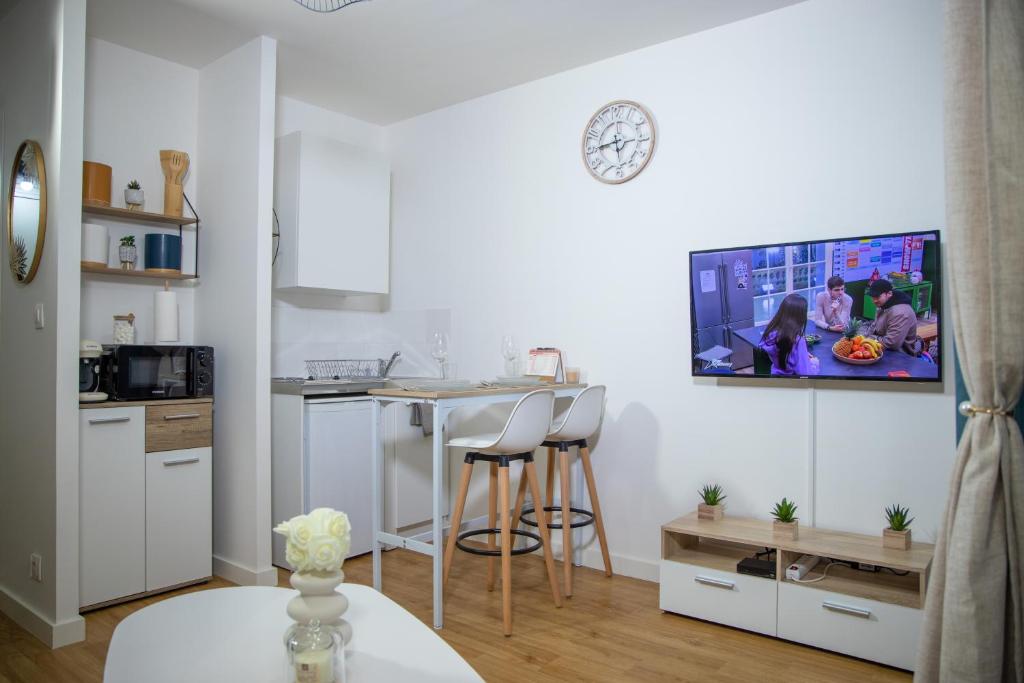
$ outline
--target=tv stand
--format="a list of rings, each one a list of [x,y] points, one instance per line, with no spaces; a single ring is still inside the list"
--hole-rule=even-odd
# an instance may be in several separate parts
[[[881,534],[875,536],[801,527],[798,540],[793,541],[773,535],[771,521],[729,516],[717,521],[698,519],[695,512],[662,526],[662,554],[660,578],[660,609],[826,649],[909,670],[914,668],[933,545],[915,542],[909,551],[883,549]],[[820,562],[804,579],[804,583],[787,580],[785,570],[789,563],[806,554],[835,560],[824,579],[808,584],[806,580],[820,578],[829,562]],[[741,559],[774,550],[776,573],[775,579],[737,573],[736,566]]]

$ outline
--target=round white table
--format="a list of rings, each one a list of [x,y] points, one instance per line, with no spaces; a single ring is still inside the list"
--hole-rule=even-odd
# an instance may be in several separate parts
[[[146,607],[124,618],[115,629],[106,658],[104,683],[160,683],[244,681],[248,683],[281,683],[287,671],[284,633],[291,624],[285,606],[297,591],[273,587],[238,587],[200,591],[171,598]],[[348,683],[404,681],[423,683],[480,683],[483,679],[436,633],[395,602],[367,586],[344,583],[337,589],[351,601],[344,618],[353,626],[353,637],[346,654]]]

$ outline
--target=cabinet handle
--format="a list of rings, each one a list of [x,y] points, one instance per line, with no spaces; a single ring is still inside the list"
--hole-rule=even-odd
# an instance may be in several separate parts
[[[186,413],[188,414],[165,415],[163,419],[167,421],[197,418],[201,416],[199,413]]]
[[[93,425],[98,424],[105,424],[114,423],[129,422],[131,418],[128,416],[122,416],[118,417],[98,418],[89,418],[89,424]]]
[[[698,575],[694,577],[694,581],[701,584],[731,590],[735,588],[735,582]]]
[[[829,601],[823,601],[822,606],[824,608],[834,612],[841,613],[868,619],[871,617],[871,611],[867,609],[855,607]]]
[[[164,460],[162,464],[166,467],[195,463],[199,462],[200,458],[197,456],[194,457],[177,459],[173,460]]]

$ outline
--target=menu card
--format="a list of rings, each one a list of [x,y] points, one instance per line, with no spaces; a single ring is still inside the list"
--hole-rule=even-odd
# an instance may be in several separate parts
[[[563,366],[561,353],[557,348],[547,347],[539,347],[529,351],[525,376],[536,376],[545,381],[555,381]]]

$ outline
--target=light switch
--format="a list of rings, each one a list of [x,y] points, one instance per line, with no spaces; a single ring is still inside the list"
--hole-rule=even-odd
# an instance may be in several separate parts
[[[38,302],[35,307],[35,329],[42,329],[45,327],[45,323],[44,304]]]

